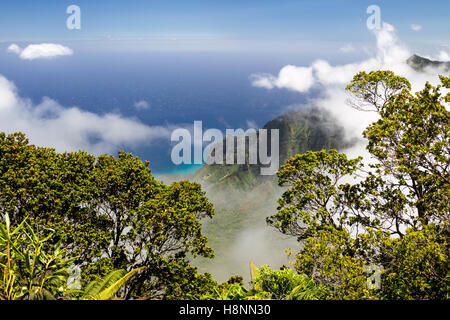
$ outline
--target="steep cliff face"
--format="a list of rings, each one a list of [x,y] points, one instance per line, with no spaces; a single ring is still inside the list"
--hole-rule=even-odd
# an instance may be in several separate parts
[[[349,146],[349,142],[344,141],[343,129],[328,115],[323,111],[315,107],[311,107],[295,112],[286,113],[275,119],[268,122],[263,128],[268,130],[279,129],[279,164],[281,165],[289,158],[297,154],[310,150],[333,149],[331,148],[341,149]],[[276,180],[276,176],[265,176],[260,174],[261,165],[257,164],[247,164],[222,165],[205,165],[194,174],[187,178],[205,183],[216,189],[225,189],[230,188],[242,190],[248,190],[268,181]],[[248,159],[248,150],[246,159]],[[271,147],[269,143],[269,151]]]
[[[344,140],[343,129],[338,125],[336,121],[323,111],[315,107],[311,107],[295,112],[286,113],[279,117],[267,123],[263,129],[280,129],[280,159],[283,163],[287,159],[297,154],[310,150],[316,151],[321,149],[342,148],[348,145]]]

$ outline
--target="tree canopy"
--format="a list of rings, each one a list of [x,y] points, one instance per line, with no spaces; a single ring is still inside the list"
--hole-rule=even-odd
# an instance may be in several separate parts
[[[186,181],[177,182],[167,187],[152,176],[148,162],[143,163],[139,158],[121,151],[116,158],[110,155],[94,156],[84,152],[57,153],[52,149],[32,146],[22,133],[8,135],[0,133],[0,211],[2,215],[8,214],[12,225],[19,225],[25,218],[38,235],[46,236],[51,228],[53,235],[49,244],[61,243],[70,255],[75,257],[75,263],[82,267],[82,280],[86,283],[96,280],[114,270],[121,269],[128,271],[142,267],[146,268],[125,285],[122,294],[127,297],[184,297],[190,290],[173,291],[177,277],[167,276],[171,274],[184,275],[184,279],[197,279],[206,283],[215,283],[208,274],[200,275],[188,262],[186,255],[213,257],[213,250],[208,246],[206,237],[202,234],[201,219],[213,217],[213,207],[198,184]]]
[[[374,71],[369,73],[359,72],[347,88],[354,98],[350,104],[358,110],[378,112],[379,119],[367,127],[362,135],[368,140],[367,149],[373,158],[366,164],[362,158],[348,159],[346,155],[335,150],[310,151],[293,157],[287,161],[278,174],[280,184],[289,186],[287,190],[279,200],[278,212],[267,219],[268,223],[282,232],[295,236],[305,244],[297,256],[296,265],[297,270],[312,276],[314,280],[329,287],[337,298],[448,298],[450,293],[449,242],[450,148],[449,131],[450,114],[448,110],[450,78],[441,76],[441,85],[433,86],[427,82],[423,90],[413,94],[408,80],[389,71]],[[371,264],[383,267],[381,290],[368,290],[366,284],[367,276],[366,271]]]

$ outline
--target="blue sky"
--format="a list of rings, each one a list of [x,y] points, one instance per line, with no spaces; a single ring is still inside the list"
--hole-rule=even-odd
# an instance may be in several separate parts
[[[432,43],[448,43],[450,1],[423,1],[391,0],[387,1],[319,0],[170,0],[149,1],[145,0],[67,0],[2,0],[0,4],[0,41],[58,41],[87,39],[94,40],[109,37],[123,39],[152,39],[156,38],[183,39],[247,40],[299,42],[303,44],[321,41],[342,41],[363,42],[371,38],[364,25],[367,18],[366,9],[371,3],[380,6],[383,20],[393,24],[401,35],[403,41],[418,45]],[[82,14],[82,30],[67,30],[64,24],[68,16],[65,9],[72,4],[80,6]],[[416,24],[424,27],[419,32],[411,30],[410,24]]]

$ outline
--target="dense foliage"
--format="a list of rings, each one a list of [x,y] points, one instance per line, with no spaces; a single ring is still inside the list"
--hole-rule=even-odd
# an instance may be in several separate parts
[[[354,95],[353,106],[360,110],[377,112],[380,118],[363,132],[368,141],[367,149],[373,157],[368,164],[364,164],[362,158],[348,159],[346,155],[335,150],[313,152],[309,151],[289,159],[278,174],[280,184],[290,186],[279,201],[279,210],[267,222],[284,233],[293,235],[305,243],[294,264],[297,270],[310,276],[317,282],[329,288],[335,298],[442,299],[448,299],[450,295],[449,241],[450,149],[449,131],[450,114],[448,110],[449,94],[440,93],[450,88],[450,78],[441,76],[441,85],[434,87],[428,83],[422,91],[412,94],[409,81],[388,71],[378,71],[368,73],[362,72],[356,75],[347,89]],[[367,286],[367,280],[379,275],[368,274],[371,266],[381,268],[381,287]]]
[[[25,220],[38,236],[45,237],[49,246],[59,243],[82,270],[82,280],[84,284],[100,278],[117,269],[131,270],[142,267],[147,267],[127,283],[120,293],[123,297],[170,298],[179,298],[198,288],[192,286],[188,283],[184,286],[179,283],[180,279],[186,281],[195,279],[198,283],[215,283],[208,274],[199,275],[194,267],[189,265],[186,255],[212,257],[213,253],[201,231],[200,219],[213,216],[213,206],[207,199],[198,184],[184,181],[167,186],[154,179],[147,164],[130,154],[119,152],[118,157],[106,155],[96,157],[84,152],[58,153],[51,149],[31,146],[24,135],[19,133],[8,135],[0,133],[0,209],[3,216],[7,214],[15,227]],[[48,229],[52,230],[53,237],[47,239]]]
[[[8,214],[6,214],[4,223],[0,223],[0,299],[6,299],[10,300],[21,299],[55,299],[56,296],[65,295],[67,288],[67,268],[73,259],[68,256],[67,250],[61,247],[61,241],[54,245],[46,246],[53,233],[44,238],[35,233],[26,220],[16,227],[11,227]]]
[[[270,299],[281,300],[315,300],[324,299],[329,296],[329,292],[325,286],[315,284],[311,278],[304,274],[297,274],[292,268],[284,267],[279,270],[272,270],[269,266],[265,265],[259,268],[251,263],[252,272],[252,289],[247,289],[243,282],[243,278],[239,276],[233,276],[226,282],[218,284],[205,294],[199,297],[199,299],[208,300],[266,300]]]

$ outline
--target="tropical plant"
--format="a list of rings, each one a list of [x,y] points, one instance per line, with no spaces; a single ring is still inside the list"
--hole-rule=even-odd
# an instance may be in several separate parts
[[[204,296],[203,299],[208,300],[245,300],[248,295],[248,290],[244,287],[242,285],[238,284],[234,283],[236,284],[231,284],[227,286],[223,286],[222,288],[214,288],[212,292],[208,295]]]
[[[232,276],[225,282],[218,284],[217,283],[202,294],[198,296],[194,296],[190,295],[189,298],[196,300],[246,300],[251,296],[252,292],[245,288],[242,276]]]
[[[316,300],[326,298],[329,294],[328,290],[323,285],[316,285],[311,278],[304,274],[297,274],[292,268],[284,267],[279,270],[272,270],[268,265],[264,265],[257,269],[256,277],[252,281],[254,292],[259,294],[263,293],[271,299],[280,300]]]
[[[142,267],[131,270],[128,274],[125,270],[115,270],[111,272],[102,279],[100,280],[95,280],[88,284],[82,293],[80,297],[81,300],[108,300],[113,298],[123,285],[139,272],[147,268],[145,267]]]
[[[251,285],[251,289],[245,288],[242,277],[238,276],[234,276],[225,282],[217,285],[211,290],[196,299],[209,300],[266,300],[270,299],[281,300],[311,300],[324,299],[330,296],[329,292],[324,286],[315,284],[313,280],[304,274],[297,274],[293,269],[285,267],[278,270],[273,270],[266,265],[259,268],[252,262],[250,262]]]
[[[62,248],[60,242],[54,245],[49,244],[49,240],[54,236],[54,230],[46,230],[50,233],[44,238],[40,238],[26,220],[16,227],[11,227],[9,216],[6,214],[3,220],[0,224],[0,272],[1,276],[0,289],[0,298],[9,300],[22,299],[53,299],[63,296],[67,290],[66,286],[67,278],[67,267],[75,259],[69,257],[66,250]]]

